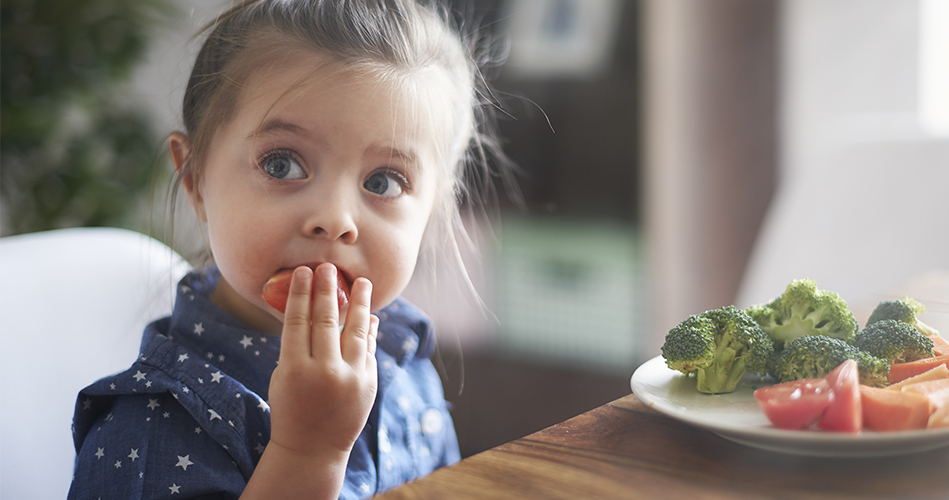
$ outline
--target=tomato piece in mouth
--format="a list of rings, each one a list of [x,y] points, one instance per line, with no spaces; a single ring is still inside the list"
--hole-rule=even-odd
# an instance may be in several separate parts
[[[282,313],[286,311],[291,279],[294,269],[288,268],[279,271],[272,276],[265,284],[262,290],[262,298],[270,305]],[[348,303],[348,286],[342,274],[337,272],[337,294],[339,311],[342,311]]]

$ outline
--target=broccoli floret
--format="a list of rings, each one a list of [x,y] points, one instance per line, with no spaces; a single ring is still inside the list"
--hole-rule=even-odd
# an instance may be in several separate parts
[[[890,384],[888,378],[889,370],[889,363],[884,359],[878,358],[858,349],[856,358],[858,365],[859,379],[862,384],[877,387],[885,387]]]
[[[885,360],[889,363],[896,363],[913,361],[934,356],[932,339],[922,334],[911,325],[895,319],[884,319],[873,323],[868,326],[855,337],[852,343],[857,348],[871,355]]]
[[[672,369],[696,377],[698,391],[713,394],[733,392],[744,373],[762,373],[773,348],[770,339],[747,314],[732,305],[691,316],[669,331],[661,350],[668,366]]]
[[[879,303],[867,321],[867,326],[876,322],[887,319],[898,320],[913,326],[922,334],[926,336],[938,335],[938,331],[918,319],[919,315],[925,313],[927,309],[924,305],[913,299],[907,296],[903,300],[891,301],[884,301]]]
[[[849,342],[857,332],[858,326],[856,319],[844,300],[835,292],[819,290],[812,279],[793,280],[786,288],[783,294],[766,304],[760,304],[749,307],[746,311],[772,339],[779,350],[782,344],[806,335],[821,335],[839,339]]]
[[[811,378],[820,378],[825,376],[847,359],[857,360],[860,383],[881,387],[887,385],[889,365],[886,361],[872,356],[839,339],[820,335],[807,335],[785,343],[784,348],[769,369],[769,373],[776,379],[781,382]]]

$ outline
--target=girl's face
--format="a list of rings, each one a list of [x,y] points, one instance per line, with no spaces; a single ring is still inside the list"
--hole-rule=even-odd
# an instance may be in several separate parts
[[[393,301],[402,291],[412,275],[436,193],[438,133],[416,108],[436,105],[399,93],[392,84],[348,70],[312,73],[315,66],[332,62],[323,54],[309,52],[298,65],[270,69],[250,79],[231,119],[215,132],[201,176],[196,183],[184,182],[199,218],[206,222],[212,254],[223,279],[211,299],[252,327],[274,333],[281,331],[282,315],[261,299],[261,290],[268,279],[279,270],[328,262],[337,266],[346,291],[357,277],[367,277],[373,284],[372,307],[375,312]]]

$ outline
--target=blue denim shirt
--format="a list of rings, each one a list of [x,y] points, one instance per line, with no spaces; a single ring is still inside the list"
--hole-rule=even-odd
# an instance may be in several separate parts
[[[279,356],[280,338],[251,330],[209,300],[220,275],[214,267],[187,275],[180,283],[173,314],[146,327],[139,359],[126,371],[103,379],[79,392],[72,428],[78,457],[69,499],[239,498],[270,437],[270,409],[267,403],[269,381]],[[377,313],[380,319],[377,355],[379,382],[376,402],[351,454],[340,499],[366,498],[460,459],[456,436],[437,372],[430,361],[435,341],[428,317],[402,298]]]

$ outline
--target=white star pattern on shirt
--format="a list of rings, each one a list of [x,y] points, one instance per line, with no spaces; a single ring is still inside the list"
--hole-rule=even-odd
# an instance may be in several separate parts
[[[184,353],[186,354],[181,354],[178,359],[179,362],[183,362],[189,358],[188,354]]]
[[[116,463],[114,465],[115,468],[121,468],[121,466],[122,466],[120,461],[116,461]]]
[[[219,369],[217,372],[211,374],[212,378],[212,382],[215,382],[220,383],[220,382],[223,377],[223,376]]]
[[[223,420],[220,414],[218,414],[215,410],[211,409],[208,409],[209,414],[210,412],[210,416],[209,420],[212,421],[216,418],[217,419]]]
[[[180,494],[180,486],[175,483],[173,483],[169,488],[171,493],[169,494]]]
[[[154,411],[160,404],[157,399],[149,399],[149,403],[148,403],[147,407]]]
[[[366,483],[362,483],[361,486],[361,491],[365,494],[371,493],[371,487]]]
[[[104,455],[104,448],[100,448],[97,448],[97,453],[96,451],[95,456],[99,459],[101,459]]]
[[[194,464],[190,459],[190,454],[183,456],[177,456],[178,460],[176,467],[182,467],[186,472],[187,467]]]
[[[387,431],[387,427],[383,425],[380,428],[378,434],[378,448],[380,452],[387,453],[391,452],[391,444],[389,441]]]
[[[241,341],[240,342],[244,347],[245,349],[250,346],[254,344],[251,337],[245,335]]]
[[[204,331],[203,323],[195,323],[194,326],[193,333],[200,336]]]
[[[402,410],[406,411],[411,410],[412,404],[409,398],[404,396],[397,397],[397,402],[399,406]]]
[[[135,459],[139,458],[138,451],[137,449],[131,449],[131,453],[128,456],[131,460],[133,463],[135,460]]]
[[[133,376],[136,380],[140,382],[142,380],[146,378],[146,374],[138,370],[137,370],[136,374]]]

